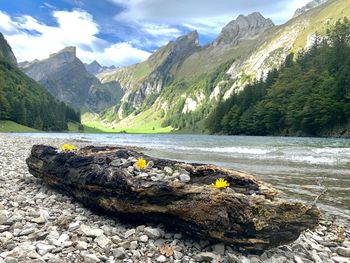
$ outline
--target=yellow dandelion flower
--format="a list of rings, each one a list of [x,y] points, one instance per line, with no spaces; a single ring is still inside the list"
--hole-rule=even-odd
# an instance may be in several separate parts
[[[213,182],[212,185],[212,186],[216,188],[221,190],[226,188],[230,186],[230,185],[225,179],[221,178],[217,179],[214,184]]]
[[[148,164],[145,162],[147,161],[142,158],[139,158],[136,163],[137,167],[141,170],[145,168],[146,168],[146,164]]]
[[[69,144],[63,144],[60,149],[63,151],[68,151],[77,150],[77,147]]]

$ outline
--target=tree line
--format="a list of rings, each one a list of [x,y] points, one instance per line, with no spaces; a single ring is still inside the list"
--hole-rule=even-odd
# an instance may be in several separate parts
[[[40,130],[51,131],[60,131],[68,129],[67,122],[71,120],[80,123],[80,113],[75,111],[56,99],[51,95],[41,86],[23,73],[16,67],[4,59],[0,59],[0,120],[10,120],[26,126]]]
[[[278,69],[271,70],[266,77],[246,86],[242,91],[225,101],[220,102],[207,118],[204,125],[212,133],[217,133],[235,135],[241,134],[250,135],[277,135],[320,136],[332,130],[347,124],[350,118],[350,23],[348,19],[344,18],[328,28],[324,37],[316,35],[314,43],[310,49],[301,51],[296,57],[292,54],[288,55],[283,65]]]

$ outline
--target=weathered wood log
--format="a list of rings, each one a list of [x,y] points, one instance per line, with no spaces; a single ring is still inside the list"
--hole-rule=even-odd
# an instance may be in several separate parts
[[[298,202],[288,202],[277,198],[277,191],[269,185],[258,180],[252,176],[241,172],[225,169],[212,165],[190,164],[150,157],[131,149],[116,147],[97,147],[89,146],[76,151],[62,152],[50,146],[36,145],[32,149],[31,154],[27,161],[30,173],[43,180],[50,185],[64,190],[86,205],[113,213],[117,216],[132,220],[149,220],[162,223],[193,236],[227,243],[240,250],[258,253],[266,249],[291,242],[298,238],[302,231],[314,228],[318,223],[320,214],[317,207]],[[144,158],[154,168],[139,172],[131,168],[138,157]],[[178,174],[164,175],[162,171],[171,172],[168,167],[190,176],[190,182],[183,182],[178,179]],[[230,183],[229,187],[223,190],[217,189],[211,185],[217,178],[224,178]],[[152,175],[147,176],[145,171]]]

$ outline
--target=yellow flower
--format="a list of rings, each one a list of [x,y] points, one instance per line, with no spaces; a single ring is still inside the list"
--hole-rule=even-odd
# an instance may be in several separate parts
[[[213,186],[216,188],[221,190],[226,188],[230,186],[230,185],[225,179],[221,178],[217,179],[214,184],[213,182],[212,185]]]
[[[77,150],[77,147],[69,144],[63,144],[60,149],[63,151],[68,151]]]
[[[146,166],[146,160],[142,159],[144,158],[139,158],[136,163],[137,167],[141,170],[145,168]]]

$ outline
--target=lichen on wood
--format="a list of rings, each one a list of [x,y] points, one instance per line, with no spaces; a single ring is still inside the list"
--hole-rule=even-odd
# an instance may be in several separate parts
[[[87,206],[101,209],[127,220],[157,222],[190,235],[211,240],[224,242],[242,251],[259,253],[266,249],[291,242],[298,238],[301,232],[307,229],[311,229],[318,225],[320,213],[316,206],[297,202],[289,202],[278,198],[278,191],[269,185],[258,180],[253,176],[242,172],[226,169],[214,165],[192,164],[150,157],[132,149],[119,147],[97,147],[89,146],[76,151],[62,152],[53,147],[41,145],[34,145],[27,162],[30,173],[54,187],[60,188]],[[149,171],[163,171],[165,167],[188,174],[191,178],[189,182],[183,182],[167,174],[163,179],[153,181],[141,176],[139,172],[131,173],[128,169],[139,157],[154,165]],[[226,189],[220,190],[211,185],[217,178],[224,178],[230,185]]]

